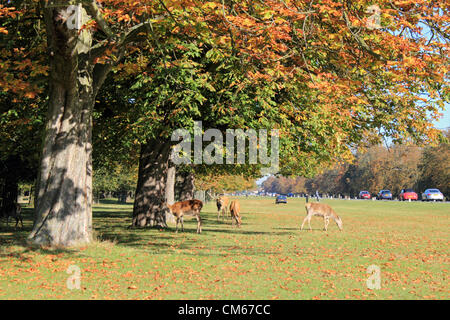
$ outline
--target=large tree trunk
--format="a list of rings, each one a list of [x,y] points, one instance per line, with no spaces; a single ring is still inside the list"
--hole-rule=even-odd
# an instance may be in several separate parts
[[[182,172],[177,178],[178,186],[177,190],[178,188],[179,201],[190,200],[194,199],[194,193],[195,189],[194,180],[195,177],[193,172]]]
[[[175,187],[176,169],[175,164],[173,164],[169,159],[169,165],[167,173],[166,192],[166,202],[171,205],[175,202]],[[166,220],[175,223],[175,217],[167,209],[166,214]]]
[[[37,189],[37,196],[35,210],[36,221],[29,239],[38,244],[69,246],[91,241],[92,221],[91,203],[92,195],[92,163],[91,158],[92,146],[91,142],[93,94],[80,97],[75,81],[78,68],[74,64],[62,60],[54,65],[61,75],[70,73],[73,79],[60,79],[51,83],[49,107],[49,117],[46,130]],[[88,90],[89,87],[82,86]]]
[[[44,9],[50,59],[49,107],[38,181],[36,187],[35,222],[29,240],[35,244],[59,246],[71,246],[90,242],[92,238],[92,141],[92,111],[97,90],[104,78],[98,79],[94,64],[89,56],[92,39],[90,31],[84,30],[79,35],[78,30],[69,30],[65,24],[60,21],[59,17],[61,10],[52,8]]]
[[[139,162],[139,169],[137,186],[134,203],[132,225],[134,227],[143,227],[147,226],[166,227],[165,207],[164,208],[168,166],[171,145],[169,141],[161,141],[161,139],[157,139],[146,142],[148,143],[141,145],[141,150]]]

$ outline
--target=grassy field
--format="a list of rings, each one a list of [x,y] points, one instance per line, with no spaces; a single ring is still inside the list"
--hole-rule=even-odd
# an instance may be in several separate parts
[[[241,199],[243,225],[241,229],[231,228],[231,221],[217,222],[215,204],[209,202],[203,209],[203,234],[195,234],[196,220],[185,220],[185,233],[175,233],[173,224],[169,230],[144,229],[132,230],[125,228],[130,225],[132,206],[107,202],[94,207],[94,224],[97,241],[89,246],[70,250],[34,248],[28,247],[24,241],[32,226],[31,209],[25,210],[25,230],[15,232],[11,226],[7,229],[3,220],[0,227],[0,299],[317,299],[450,299],[449,273],[450,203],[407,203],[380,201],[355,201],[335,200],[323,201],[332,205],[344,222],[344,231],[340,232],[332,220],[327,233],[323,231],[323,220],[316,217],[312,220],[313,231],[300,231],[299,227],[305,215],[304,199],[290,199],[288,204],[274,205],[274,199],[250,199]],[[367,289],[367,267],[377,265],[381,271],[381,290]],[[70,265],[77,265],[81,271],[81,289],[68,290],[66,282],[71,275],[66,272]]]

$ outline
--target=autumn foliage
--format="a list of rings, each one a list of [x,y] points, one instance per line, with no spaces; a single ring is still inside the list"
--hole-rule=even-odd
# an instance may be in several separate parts
[[[315,166],[303,159],[313,158],[320,162],[352,157],[348,146],[359,143],[362,136],[377,140],[380,135],[390,136],[397,142],[409,137],[418,142],[436,139],[438,133],[427,120],[436,119],[449,94],[446,86],[448,38],[446,29],[448,4],[444,1],[379,1],[379,29],[367,28],[373,16],[366,11],[369,5],[366,1],[339,2],[333,1],[216,1],[123,1],[103,0],[86,9],[94,18],[84,24],[83,29],[94,29],[96,37],[93,46],[98,63],[117,62],[125,45],[128,52],[145,49],[156,53],[179,37],[206,49],[212,60],[237,57],[242,75],[216,94],[225,94],[224,90],[238,94],[252,87],[254,100],[260,108],[259,121],[263,126],[277,123],[283,132],[285,152],[284,166],[289,172]],[[30,48],[11,38],[19,23],[30,23],[28,18],[38,17],[49,1],[32,1],[28,3],[12,1],[0,7],[2,42],[2,51],[0,69],[2,90],[31,98],[42,92],[43,83],[31,81],[36,75],[48,75],[44,36],[42,32]],[[231,117],[236,116],[242,111],[234,99],[222,99],[223,103],[212,106],[212,111]],[[145,70],[149,59],[120,63],[118,71],[139,70],[151,74],[153,70]],[[159,64],[176,64],[184,61],[160,59]],[[149,47],[137,45],[146,39],[153,44]],[[184,44],[177,44],[180,52],[190,50]],[[28,38],[22,33],[21,37],[25,42]],[[35,29],[43,26],[29,24]]]

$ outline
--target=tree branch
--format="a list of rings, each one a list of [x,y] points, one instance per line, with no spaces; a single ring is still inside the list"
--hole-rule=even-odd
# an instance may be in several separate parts
[[[103,18],[103,16],[95,0],[93,0],[89,2],[85,2],[86,7],[88,14],[92,16],[92,18],[96,21],[100,28],[107,36],[107,37],[111,39],[115,37],[115,36],[114,32],[110,29],[107,23]]]
[[[352,31],[352,29],[351,24],[349,20],[346,12],[344,10],[343,14],[347,27],[355,40],[364,50],[376,58],[382,61],[386,61],[385,60],[381,55],[376,53],[369,47],[365,41]]]

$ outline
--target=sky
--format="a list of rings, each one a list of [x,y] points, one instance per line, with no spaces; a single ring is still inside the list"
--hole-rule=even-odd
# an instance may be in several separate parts
[[[450,127],[450,104],[446,104],[446,110],[440,113],[443,113],[443,118],[439,119],[441,120],[437,122],[434,122],[435,127],[439,129],[444,129]]]

